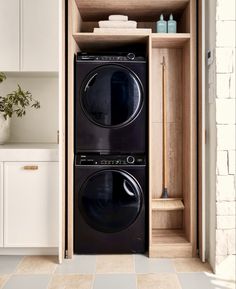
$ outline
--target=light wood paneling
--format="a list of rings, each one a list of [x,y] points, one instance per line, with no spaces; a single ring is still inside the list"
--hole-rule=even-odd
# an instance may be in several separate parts
[[[184,87],[183,96],[184,94],[183,103],[183,145],[185,152],[183,155],[183,196],[185,205],[184,218],[184,227],[189,233],[189,227],[191,223],[190,208],[190,179],[191,170],[190,167],[190,111],[191,113],[190,104],[190,75],[189,71],[190,67],[190,43],[187,43],[184,48],[183,67],[183,79]],[[190,240],[190,236],[188,232],[187,235],[188,239]]]
[[[152,114],[151,120],[152,134],[150,141],[152,149],[152,153],[150,163],[151,173],[155,179],[155,182],[151,183],[151,191],[153,199],[161,197],[162,191],[162,96],[161,67],[162,57],[165,56],[166,64],[167,86],[167,147],[169,168],[168,175],[168,189],[170,197],[182,197],[182,116],[182,49],[156,49],[156,48],[152,50],[152,90],[151,88],[152,95],[152,104],[151,108]]]
[[[151,257],[168,258],[191,257],[192,255],[192,247],[190,243],[186,240],[185,234],[183,230],[178,230],[174,229],[170,230],[157,229],[153,229],[152,234],[153,238],[153,242],[150,247],[149,256]]]
[[[183,225],[183,211],[158,211],[154,210],[152,213],[152,229],[182,229]]]
[[[174,0],[168,1],[160,0],[156,1],[152,0],[144,3],[139,0],[120,1],[96,0],[92,2],[84,0],[69,0],[68,57],[69,80],[68,85],[68,139],[68,201],[69,205],[68,228],[69,235],[68,242],[70,248],[68,252],[70,257],[73,251],[72,241],[73,237],[73,154],[73,63],[74,53],[78,50],[92,52],[123,48],[132,45],[148,45],[149,81],[149,182],[150,192],[149,199],[151,204],[153,198],[160,198],[162,191],[162,104],[161,65],[162,57],[165,56],[167,71],[167,137],[168,161],[169,165],[168,186],[169,195],[173,198],[183,198],[184,210],[170,211],[154,211],[150,205],[149,216],[149,240],[150,255],[177,257],[190,257],[192,253],[192,245],[194,241],[194,215],[197,211],[194,207],[194,200],[196,193],[196,182],[194,165],[196,169],[196,122],[195,116],[196,102],[196,74],[194,70],[196,66],[196,46],[196,36],[194,27],[196,18],[195,0]],[[130,17],[139,21],[139,27],[147,28],[151,27],[155,32],[155,22],[159,16],[160,12],[174,12],[175,17],[178,21],[178,30],[185,33],[171,34],[132,34],[128,32],[116,35],[110,34],[92,34],[93,28],[98,26],[97,21],[107,18],[109,14],[126,14]],[[156,238],[151,228],[180,228],[184,231],[173,231],[177,239],[183,237],[184,243],[178,243],[178,248],[175,247],[175,241],[171,244],[163,244],[159,247],[155,246]],[[172,235],[171,239],[176,240]]]
[[[181,124],[171,123],[167,123],[167,134],[168,140],[167,144],[168,156],[169,167],[168,176],[168,186],[169,196],[173,198],[178,197],[182,197],[182,137]],[[162,123],[151,123],[152,131],[152,139],[151,143],[152,151],[152,158],[150,161],[151,174],[155,180],[152,184],[150,188],[153,198],[160,198],[162,193],[162,130]]]
[[[190,38],[190,34],[188,33],[183,33],[169,34],[153,33],[152,36],[152,47],[155,48],[176,48],[184,46],[184,45]]]
[[[197,146],[196,142],[197,126],[197,118],[196,113],[197,111],[196,92],[196,25],[195,0],[191,0],[190,7],[190,26],[191,40],[185,46],[183,52],[183,81],[184,87],[183,100],[183,146],[185,150],[185,154],[183,154],[183,196],[185,205],[184,216],[184,227],[187,239],[193,244],[193,255],[196,255],[196,220],[197,216],[196,211],[197,185]]]
[[[154,48],[152,52],[152,76],[154,81],[152,83],[152,90],[153,104],[152,108],[153,114],[152,122],[162,122],[162,80],[161,63],[164,55],[166,61],[167,95],[167,122],[182,122],[182,106],[183,96],[182,92],[183,88],[182,77],[182,49],[162,49]]]
[[[197,32],[196,27],[197,23],[196,14],[197,16],[196,9],[196,0],[191,0],[190,5],[190,31],[191,35],[190,48],[190,72],[191,80],[190,78],[191,98],[191,117],[190,121],[191,125],[190,131],[191,139],[190,155],[191,153],[191,179],[190,183],[191,187],[190,186],[191,208],[191,223],[189,227],[190,229],[190,235],[193,248],[192,254],[195,256],[197,255],[197,156],[197,96],[197,45],[196,36]]]
[[[119,50],[124,48],[124,46],[128,46],[136,44],[141,44],[145,45],[145,44],[148,40],[148,34],[139,34],[135,35],[128,32],[126,33],[121,34],[123,35],[106,34],[82,33],[75,33],[73,36],[78,45],[80,49],[80,50],[88,52],[96,52],[100,50],[104,50],[109,51],[107,50],[111,49],[115,48]]]
[[[183,243],[177,244],[179,243],[175,243],[171,244],[161,244],[151,245],[149,253],[149,257],[154,258],[191,258],[192,256],[192,247],[190,243],[183,244]]]
[[[74,32],[73,36],[82,51],[83,50],[95,51],[104,47],[107,49],[115,47],[121,47],[125,45],[138,44],[144,44],[147,40],[148,35],[149,33],[137,30],[137,33],[132,32],[127,30],[122,32],[123,33],[117,32],[95,33],[97,34],[91,33],[93,30],[93,22],[90,27],[86,26],[85,30],[92,31],[90,32]],[[151,38],[152,36],[152,47],[157,48],[174,48],[183,47],[190,38],[190,34],[186,33],[178,34],[160,34],[152,33]],[[85,22],[82,26],[84,27]],[[96,42],[96,46],[94,45]]]
[[[190,33],[190,4],[188,4],[181,15],[180,19],[178,21],[177,26],[178,32],[181,32]]]
[[[145,19],[146,20],[156,20],[160,13],[166,13],[168,14],[174,11],[177,14],[181,13],[189,2],[189,0],[157,0],[159,1],[151,0],[144,1],[140,0],[112,0],[114,1],[106,0],[96,0],[92,1],[82,0],[76,0],[78,6],[83,20],[90,21],[101,19],[108,19],[109,14],[123,14],[128,15],[130,19],[139,20]]]
[[[149,138],[148,145],[148,157],[149,161],[148,170],[149,190],[149,215],[148,213],[149,219],[149,231],[149,252],[150,250],[150,246],[152,243],[152,212],[151,207],[153,195],[153,189],[152,184],[154,183],[153,181],[153,177],[154,175],[152,169],[152,160],[153,150],[154,146],[152,144],[150,140],[154,139],[153,138],[153,130],[154,132],[152,125],[152,109],[151,109],[153,104],[152,93],[152,77],[150,77],[152,74],[152,45],[152,41],[150,36],[149,38],[147,50],[148,52],[148,76],[149,74],[148,81],[149,88],[148,101],[148,113],[149,111],[148,118],[148,134]]]
[[[175,229],[170,230],[166,229],[153,229],[153,238],[154,244],[163,244],[182,243],[188,243],[185,237],[185,235],[183,230]]]

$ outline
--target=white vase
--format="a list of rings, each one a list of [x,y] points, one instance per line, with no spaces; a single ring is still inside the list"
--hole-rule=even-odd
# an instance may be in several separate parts
[[[8,141],[10,134],[10,119],[8,116],[7,119],[4,118],[3,113],[0,112],[0,144],[4,144]]]

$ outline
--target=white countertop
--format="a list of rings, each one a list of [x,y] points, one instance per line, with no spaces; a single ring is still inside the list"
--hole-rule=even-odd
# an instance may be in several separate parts
[[[40,144],[36,143],[28,144],[30,143],[24,144],[17,144],[13,143],[15,144],[8,144],[0,145],[0,161],[58,161],[59,159],[59,154],[58,150],[59,146],[58,144]]]

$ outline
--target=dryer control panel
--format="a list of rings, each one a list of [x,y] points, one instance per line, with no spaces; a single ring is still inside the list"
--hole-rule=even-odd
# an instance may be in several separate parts
[[[81,52],[77,54],[77,61],[100,61],[104,62],[108,61],[109,62],[136,61],[145,61],[145,57],[140,55],[136,55],[135,53],[131,52],[123,53],[105,54],[90,54],[85,52]]]
[[[136,165],[134,166],[141,165],[146,165],[146,157],[143,155],[94,155],[90,155],[82,154],[80,155],[76,155],[75,164],[77,166],[89,165],[96,166],[119,166]]]

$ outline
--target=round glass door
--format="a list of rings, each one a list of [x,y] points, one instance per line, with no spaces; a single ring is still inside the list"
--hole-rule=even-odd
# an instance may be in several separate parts
[[[130,226],[136,219],[140,211],[142,204],[142,194],[140,186],[135,179],[123,171],[113,170],[103,170],[91,176],[83,185],[79,194],[78,206],[81,213],[87,223],[93,228],[99,231],[109,233],[118,232]]]
[[[138,114],[142,105],[142,88],[139,80],[130,70],[118,65],[104,65],[94,70],[87,76],[82,85],[81,92],[81,104],[84,111],[88,118],[95,123],[101,126],[110,127],[122,126],[131,122]]]

